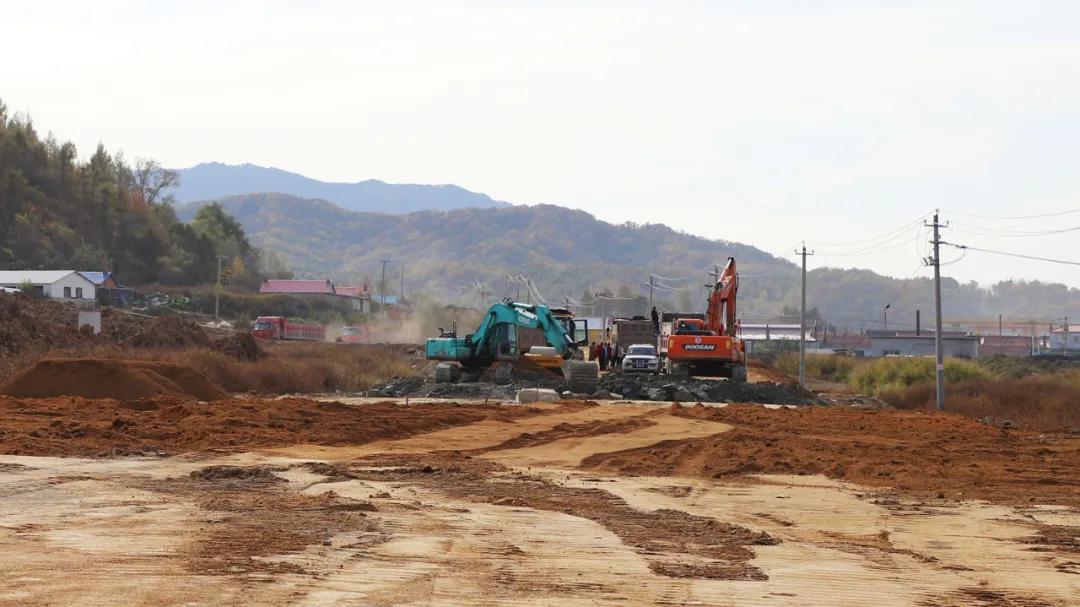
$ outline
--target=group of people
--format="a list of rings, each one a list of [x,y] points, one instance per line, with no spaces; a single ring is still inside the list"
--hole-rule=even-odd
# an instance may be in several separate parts
[[[621,364],[625,351],[619,344],[608,342],[592,342],[589,347],[589,359],[597,361],[601,370],[615,369]]]

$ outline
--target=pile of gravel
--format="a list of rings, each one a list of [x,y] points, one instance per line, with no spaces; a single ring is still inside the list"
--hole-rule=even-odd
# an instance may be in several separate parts
[[[621,395],[624,399],[676,402],[739,402],[795,405],[816,404],[820,402],[812,393],[804,391],[797,387],[774,384],[761,384],[734,382],[724,380],[676,379],[666,375],[612,372],[600,378],[598,389]]]

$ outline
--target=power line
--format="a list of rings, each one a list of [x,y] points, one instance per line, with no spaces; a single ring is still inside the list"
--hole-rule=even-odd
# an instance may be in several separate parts
[[[907,230],[919,224],[931,214],[925,213],[914,220],[905,224],[900,227],[876,236],[849,242],[841,243],[833,243],[817,241],[807,241],[812,244],[830,247],[844,247],[858,245],[883,239],[883,238],[893,236],[897,233]],[[887,238],[886,243],[894,238]]]
[[[1007,252],[994,250],[946,242],[942,241],[941,243],[950,246],[961,249],[965,249],[987,253],[1026,259],[1069,265],[1080,266],[1080,262],[1074,261],[1064,260]]]
[[[1056,217],[1076,213],[1080,213],[1080,208],[1073,209],[1059,212],[1020,216],[994,216],[965,213],[949,210],[950,213],[964,217],[976,218],[994,220],[1018,220],[1035,219],[1051,217]]]
[[[818,252],[817,255],[834,256],[859,256],[866,255],[888,251],[907,245],[914,241],[918,241],[922,234],[921,229],[916,234],[914,239],[908,238],[896,244],[882,248],[878,248],[883,245],[896,239],[896,236],[866,248],[854,251],[837,253]],[[903,233],[898,236],[908,236]]]
[[[691,277],[677,277],[679,278],[665,277],[654,273],[649,275],[659,280],[668,281],[684,281],[689,279]]]
[[[993,238],[1006,238],[1035,237],[1080,231],[1080,226],[1050,230],[1032,231],[1002,230],[980,226],[976,227],[972,226],[958,226],[958,231]]]

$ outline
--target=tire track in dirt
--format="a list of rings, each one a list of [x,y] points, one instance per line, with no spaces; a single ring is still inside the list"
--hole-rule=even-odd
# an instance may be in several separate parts
[[[510,471],[502,466],[461,456],[400,454],[371,457],[351,470],[356,479],[413,484],[438,491],[453,497],[509,507],[521,507],[562,513],[596,522],[612,532],[646,559],[654,573],[670,577],[736,580],[767,580],[766,574],[748,562],[755,557],[751,547],[776,545],[779,541],[768,534],[723,522],[711,517],[695,516],[674,509],[646,510],[632,507],[612,493],[600,489],[565,487],[538,477]]]

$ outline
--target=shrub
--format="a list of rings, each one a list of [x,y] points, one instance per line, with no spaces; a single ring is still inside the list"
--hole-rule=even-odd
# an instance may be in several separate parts
[[[851,357],[835,355],[807,355],[806,360],[806,373],[808,378],[826,381],[843,383],[847,382],[849,377],[854,370],[865,363],[859,359]],[[798,354],[789,352],[780,355],[775,362],[775,366],[783,372],[793,377],[798,377],[799,358]]]
[[[1074,430],[1080,428],[1080,375],[1075,372],[1053,375],[1034,375],[1018,379],[992,380],[967,380],[954,383],[946,382],[946,409],[950,412],[958,413],[978,419],[989,417],[996,422],[1009,421],[1019,426],[1044,431]],[[924,382],[904,389],[887,391],[881,394],[882,399],[894,406],[905,409],[933,408],[935,403],[935,386],[933,382]]]
[[[902,390],[921,383],[935,381],[935,360],[930,358],[880,358],[859,367],[849,376],[849,384],[863,394],[878,396],[885,392]],[[952,383],[969,380],[983,380],[991,378],[991,374],[973,361],[951,358],[945,360],[945,377],[947,382]]]

